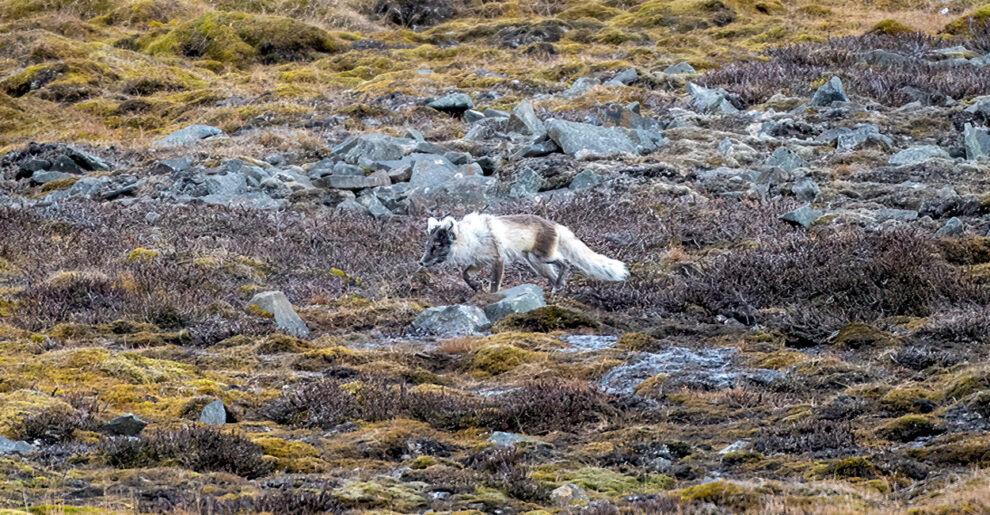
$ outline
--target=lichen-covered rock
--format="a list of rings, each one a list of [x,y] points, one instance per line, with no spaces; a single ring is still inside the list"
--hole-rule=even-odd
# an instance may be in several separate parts
[[[588,501],[589,497],[587,493],[584,489],[577,485],[570,483],[561,486],[551,491],[550,496],[551,501],[556,505],[562,507],[569,507],[573,505]]]
[[[147,422],[143,421],[132,413],[129,413],[115,417],[102,426],[102,431],[110,435],[127,436],[136,436],[147,426]]]
[[[907,165],[916,165],[931,159],[950,159],[951,157],[945,150],[935,145],[918,145],[910,147],[895,154],[889,158],[888,163],[892,165],[900,166]]]
[[[829,106],[835,102],[848,102],[849,99],[844,90],[841,79],[837,76],[833,76],[830,80],[818,88],[812,97],[811,104],[815,106]]]
[[[713,113],[730,114],[737,113],[738,110],[729,99],[729,93],[721,88],[715,89],[711,89],[700,86],[693,83],[688,83],[687,87],[689,93],[693,100],[693,104],[696,110],[703,113]]]
[[[500,291],[495,295],[501,295],[501,299],[486,306],[484,310],[489,321],[494,323],[511,314],[527,312],[546,305],[543,290],[534,284],[524,284]]]
[[[968,123],[964,125],[964,143],[966,154],[968,160],[975,160],[990,157],[990,130],[983,128],[974,128],[972,124]]]
[[[813,223],[825,214],[823,211],[812,208],[810,205],[806,204],[796,209],[783,214],[779,218],[785,222],[800,226],[806,229],[810,227]]]
[[[533,137],[534,140],[542,139],[546,134],[546,129],[543,122],[537,117],[529,99],[519,102],[512,110],[507,127],[507,131],[514,132]]]
[[[227,423],[229,419],[229,415],[223,402],[219,399],[218,399],[208,404],[203,408],[197,422],[209,425],[221,425]]]
[[[453,305],[429,308],[425,310],[413,320],[412,327],[417,333],[424,334],[450,336],[477,333],[485,330],[490,326],[490,322],[483,311],[479,307],[463,305]]]
[[[475,104],[467,94],[463,93],[453,93],[434,100],[426,104],[430,107],[446,113],[456,115],[460,115],[469,109],[473,108]]]
[[[153,145],[160,148],[181,147],[192,145],[208,138],[219,137],[223,135],[223,131],[218,128],[206,125],[191,125],[173,132],[166,136],[154,141]]]

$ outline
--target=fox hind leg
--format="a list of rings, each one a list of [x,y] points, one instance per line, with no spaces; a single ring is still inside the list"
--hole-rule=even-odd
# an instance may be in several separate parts
[[[477,265],[473,265],[466,268],[462,271],[462,277],[468,285],[473,291],[477,292],[483,290],[483,285],[476,279],[469,275],[476,272],[480,269]]]
[[[557,267],[558,270],[555,278],[552,283],[552,287],[551,292],[554,293],[563,289],[566,285],[566,280],[570,267],[563,259],[557,259],[552,261],[548,261],[547,264]]]
[[[504,262],[498,259],[493,265],[493,273],[491,285],[491,293],[495,293],[500,290],[504,274]]]
[[[551,288],[553,288],[557,281],[557,274],[553,266],[542,260],[531,253],[527,253],[526,258],[526,263],[532,272],[536,275],[543,277],[547,279]]]

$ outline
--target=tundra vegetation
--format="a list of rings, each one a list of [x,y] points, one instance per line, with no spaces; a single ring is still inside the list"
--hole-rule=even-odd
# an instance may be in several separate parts
[[[788,1],[770,0],[253,0],[0,0],[0,511],[16,513],[687,513],[987,513],[990,507],[990,122],[990,6],[973,0]],[[475,211],[536,214],[566,225],[594,250],[627,262],[632,276],[623,283],[600,283],[576,275],[546,306],[506,316],[479,331],[442,335],[417,333],[412,322],[433,306],[492,304],[498,297],[471,292],[454,270],[418,270],[426,217]],[[255,296],[270,291],[284,292],[305,331]],[[536,281],[523,269],[509,269],[506,287]]]

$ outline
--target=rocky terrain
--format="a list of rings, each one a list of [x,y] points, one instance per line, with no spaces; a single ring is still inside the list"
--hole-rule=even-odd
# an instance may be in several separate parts
[[[0,511],[15,513],[885,513],[990,513],[990,7],[964,1],[847,3],[707,0],[480,2],[434,0],[217,2],[0,0],[0,479]],[[508,269],[505,291],[474,295],[455,269],[419,269],[427,217],[476,211],[538,214],[568,226],[594,249],[627,262],[632,275],[625,283],[601,283],[578,276],[557,296],[524,269]]]

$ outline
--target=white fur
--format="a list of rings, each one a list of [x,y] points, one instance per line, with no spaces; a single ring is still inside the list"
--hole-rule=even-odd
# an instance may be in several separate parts
[[[537,233],[535,229],[507,223],[495,216],[486,214],[472,213],[457,221],[449,217],[441,221],[431,218],[428,223],[428,230],[442,224],[453,231],[455,238],[446,262],[460,267],[477,266],[488,266],[499,260],[506,264],[523,263],[546,276],[553,275],[544,273],[553,270],[552,266],[531,255]],[[558,243],[548,260],[562,259],[591,278],[607,281],[624,281],[629,275],[624,263],[596,253],[589,248],[565,226],[556,223]]]

